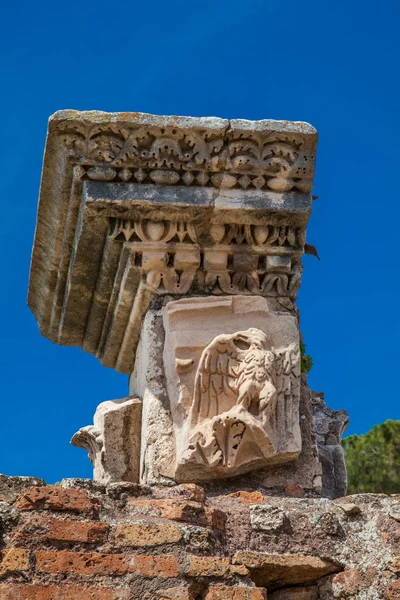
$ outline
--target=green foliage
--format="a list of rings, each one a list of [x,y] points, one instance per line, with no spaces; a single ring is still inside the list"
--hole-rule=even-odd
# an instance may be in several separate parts
[[[304,372],[309,373],[313,365],[313,360],[311,356],[305,354],[306,350],[306,345],[302,342],[300,343],[301,363],[301,371]]]
[[[348,493],[384,493],[389,494],[400,493],[400,421],[388,420],[384,423],[375,426],[365,435],[353,435],[343,439],[342,444],[345,453],[349,485]]]

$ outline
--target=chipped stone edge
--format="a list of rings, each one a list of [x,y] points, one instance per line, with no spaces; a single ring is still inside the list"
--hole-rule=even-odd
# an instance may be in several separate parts
[[[210,116],[201,117],[165,115],[157,115],[139,112],[121,112],[111,113],[97,110],[87,111],[80,111],[72,109],[64,109],[56,112],[49,117],[49,131],[63,121],[74,121],[101,124],[114,123],[124,123],[145,126],[155,126],[159,127],[174,126],[181,128],[188,128],[201,127],[212,130],[229,129],[263,132],[271,131],[292,133],[296,133],[304,135],[317,136],[317,131],[309,122],[268,119],[259,120],[237,119],[227,119]]]

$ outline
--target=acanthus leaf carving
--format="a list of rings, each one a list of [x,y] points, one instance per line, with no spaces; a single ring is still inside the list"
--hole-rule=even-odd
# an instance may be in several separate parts
[[[88,453],[89,460],[94,466],[97,455],[101,455],[103,448],[104,442],[101,431],[94,426],[84,426],[76,433],[75,433],[71,440],[71,445],[85,449]]]
[[[148,271],[146,275],[146,283],[155,291],[159,293],[184,294],[188,292],[193,282],[195,275],[195,270],[178,271],[171,268],[167,268],[163,269],[153,269]]]

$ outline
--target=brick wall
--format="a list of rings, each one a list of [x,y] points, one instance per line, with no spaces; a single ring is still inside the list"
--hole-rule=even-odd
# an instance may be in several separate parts
[[[203,488],[192,484],[180,485],[169,488],[149,488],[132,484],[102,486],[86,480],[64,480],[61,485],[48,486],[39,480],[1,477],[0,482],[0,532],[1,536],[0,600],[239,600],[291,600],[311,600],[335,598],[399,598],[400,546],[400,498],[377,495],[363,495],[333,502],[323,499],[265,497],[260,491],[244,490],[232,494],[206,497]],[[299,490],[288,490],[288,494],[299,496]]]

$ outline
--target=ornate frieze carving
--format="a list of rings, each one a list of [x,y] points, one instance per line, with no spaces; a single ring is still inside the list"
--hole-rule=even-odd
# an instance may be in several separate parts
[[[255,453],[259,458],[268,457],[274,453],[273,445],[267,433],[272,416],[276,411],[276,403],[284,401],[284,394],[291,394],[290,381],[292,374],[298,377],[298,349],[294,347],[280,352],[274,352],[266,334],[259,329],[252,328],[230,335],[222,334],[216,337],[203,351],[195,377],[193,403],[190,410],[189,421],[188,445],[183,457],[183,462],[200,464],[210,468],[221,468],[229,471],[242,466],[253,460]],[[178,362],[177,369],[182,368],[182,364]]]
[[[88,166],[87,176],[92,179],[106,181],[118,180],[161,185],[209,186],[217,188],[266,189],[283,192],[295,189],[301,192],[311,192],[315,157],[315,130],[307,124],[272,121],[261,121],[254,123],[242,120],[229,121],[218,119],[159,118],[148,115],[133,115],[129,120],[117,115],[115,119],[109,119],[105,113],[92,114],[98,119],[91,119],[89,113],[85,120],[76,120],[74,111],[64,111],[65,118],[57,124],[57,133],[75,160]]]
[[[298,409],[300,382],[300,362],[298,332],[294,318],[288,315],[276,315],[270,311],[266,299],[238,297],[184,299],[168,303],[165,308],[164,321],[166,332],[164,360],[176,442],[175,478],[179,480],[205,480],[220,477],[228,477],[263,466],[294,460],[302,448],[298,424]]]
[[[290,225],[267,224],[263,225],[226,223],[215,223],[210,226],[208,233],[211,241],[216,244],[244,244],[254,246],[270,246],[303,248],[305,243],[305,228],[300,228]],[[191,223],[174,221],[132,220],[131,219],[110,219],[110,236],[119,241],[145,241],[164,242],[175,241],[191,243],[197,243],[199,237],[204,234],[202,226],[198,234],[196,224]]]
[[[110,234],[112,238],[121,241],[132,241],[155,242],[165,243],[170,241],[187,242],[197,243],[197,239],[195,227],[191,223],[171,221],[164,221],[142,220],[133,221],[121,219],[110,220],[111,229]]]
[[[288,296],[295,299],[301,276],[300,259],[305,241],[305,229],[286,225],[267,224],[263,225],[224,223],[213,223],[205,233],[203,226],[185,222],[169,221],[110,219],[110,237],[126,244],[135,254],[135,263],[144,271],[146,283],[158,293],[184,294],[192,289],[211,294],[251,294],[267,296]]]

